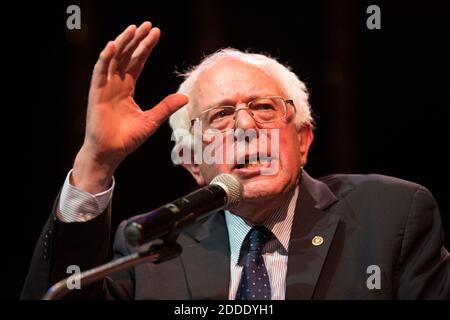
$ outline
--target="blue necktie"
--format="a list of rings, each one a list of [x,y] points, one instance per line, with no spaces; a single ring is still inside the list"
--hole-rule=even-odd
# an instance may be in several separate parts
[[[272,235],[271,231],[263,226],[254,226],[249,232],[242,246],[244,256],[242,257],[243,265],[242,275],[235,300],[271,300],[271,291],[268,273],[262,256],[262,251],[266,243]]]

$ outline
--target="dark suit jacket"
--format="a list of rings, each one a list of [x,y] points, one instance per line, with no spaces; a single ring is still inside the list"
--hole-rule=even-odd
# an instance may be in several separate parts
[[[286,285],[286,299],[450,299],[450,255],[443,246],[443,236],[439,210],[431,194],[423,187],[413,183],[380,175],[334,175],[315,180],[303,172],[290,241]],[[158,264],[142,264],[126,271],[116,273],[106,279],[81,290],[74,290],[71,296],[76,298],[121,299],[227,299],[230,275],[230,251],[226,224],[223,212],[206,217],[182,232],[178,241],[184,247],[181,257]],[[22,294],[23,299],[39,299],[51,284],[68,276],[66,272],[67,266],[74,264],[85,270],[106,262],[108,255],[110,228],[110,213],[106,212],[91,221],[82,223],[63,223],[56,220],[54,213],[49,219],[37,244]],[[114,243],[114,257],[120,257],[134,252],[134,248],[127,245],[123,235],[126,220],[119,226]],[[373,273],[366,270],[372,264],[380,267],[381,289],[371,289],[367,288],[367,280]],[[311,243],[315,236],[323,236],[324,244],[316,246]]]

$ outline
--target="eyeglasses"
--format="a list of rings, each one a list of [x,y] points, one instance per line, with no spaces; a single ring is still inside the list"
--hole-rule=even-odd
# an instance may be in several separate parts
[[[215,129],[221,131],[225,131],[234,128],[237,112],[244,109],[250,114],[256,123],[261,124],[271,123],[281,120],[287,116],[287,104],[291,105],[296,113],[295,105],[294,105],[293,100],[286,100],[282,97],[278,96],[270,96],[257,98],[247,103],[246,106],[241,107],[231,106],[220,106],[207,109],[200,113],[199,117],[195,118],[191,120],[191,129],[197,121],[201,121],[203,131],[210,129]]]

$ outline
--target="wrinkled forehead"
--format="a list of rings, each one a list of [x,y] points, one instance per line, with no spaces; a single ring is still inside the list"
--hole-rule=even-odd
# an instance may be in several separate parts
[[[284,95],[279,82],[265,70],[257,66],[234,59],[223,59],[208,67],[199,74],[195,86],[191,99],[193,99],[195,111],[200,112],[208,108],[218,105],[226,103],[234,104],[243,102],[247,102],[257,97],[272,95]]]

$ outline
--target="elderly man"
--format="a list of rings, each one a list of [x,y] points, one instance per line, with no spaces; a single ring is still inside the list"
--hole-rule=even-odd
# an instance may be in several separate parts
[[[144,112],[133,100],[135,84],[150,53],[160,38],[160,30],[146,21],[140,27],[131,26],[105,47],[94,68],[89,96],[85,139],[37,245],[22,295],[23,299],[40,298],[51,284],[67,276],[68,265],[78,265],[85,270],[106,262],[109,245],[111,202],[115,170],[124,159],[144,142],[169,117],[178,144],[188,148],[210,145],[212,140],[191,141],[195,126],[199,125],[202,137],[212,128],[219,142],[237,129],[256,133],[245,142],[248,148],[239,161],[198,162],[182,154],[182,165],[189,171],[200,186],[206,185],[218,174],[231,173],[243,182],[243,198],[237,206],[201,219],[181,233],[178,239],[183,248],[182,256],[160,264],[147,263],[114,274],[100,282],[72,292],[71,297],[106,299],[402,299],[450,298],[450,255],[444,247],[439,211],[430,193],[423,187],[413,183],[378,175],[332,175],[316,181],[303,170],[313,138],[313,125],[305,85],[288,69],[270,57],[227,49],[209,56],[188,73],[177,94],[170,95],[150,110]],[[116,258],[132,253],[136,249],[126,244],[123,233],[126,221],[120,225],[115,237],[114,252]],[[256,156],[263,142],[270,147],[265,158]],[[236,146],[220,143],[215,146],[228,154]],[[276,169],[263,174],[268,167]]]

